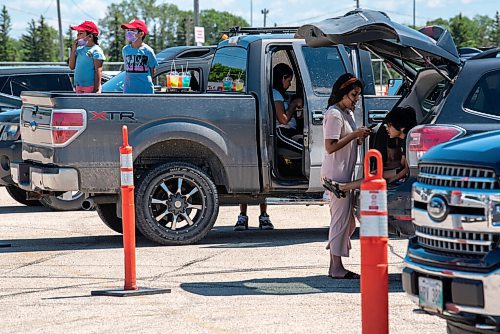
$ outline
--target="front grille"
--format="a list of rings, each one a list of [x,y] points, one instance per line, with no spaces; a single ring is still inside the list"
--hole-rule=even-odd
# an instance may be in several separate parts
[[[452,253],[460,257],[467,257],[471,255],[478,256],[483,256],[497,247],[499,242],[500,234],[479,232],[472,232],[433,228],[424,226],[416,226],[416,233],[418,242],[422,247],[433,250],[449,254]]]
[[[483,168],[440,165],[431,165],[421,164],[419,167],[418,182],[430,185],[454,188],[471,189],[483,189],[487,190],[494,189],[500,189],[499,183],[493,170]]]

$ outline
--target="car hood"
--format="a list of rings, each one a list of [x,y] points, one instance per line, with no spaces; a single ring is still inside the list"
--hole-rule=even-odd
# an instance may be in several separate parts
[[[492,131],[448,142],[435,147],[430,150],[422,157],[421,162],[425,163],[429,162],[459,165],[476,166],[492,169],[495,169],[497,176],[500,176],[500,131]]]
[[[357,9],[342,16],[328,19],[316,23],[303,25],[298,30],[296,37],[305,39],[308,45],[314,47],[325,46],[334,44],[355,45],[374,52],[383,58],[394,59],[403,59],[422,66],[426,65],[425,58],[429,58],[435,65],[447,64],[460,65],[460,59],[455,45],[449,32],[441,27],[426,27],[418,31],[392,21],[385,13],[378,11],[361,9]]]
[[[19,122],[20,118],[21,110],[20,108],[16,109],[13,109],[0,113],[0,123],[15,123]]]

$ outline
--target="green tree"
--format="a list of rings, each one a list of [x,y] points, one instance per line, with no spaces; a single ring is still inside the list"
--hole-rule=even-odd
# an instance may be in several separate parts
[[[476,46],[479,47],[486,47],[490,46],[491,42],[491,36],[493,32],[494,24],[494,20],[486,15],[477,15],[472,19],[475,25],[475,29],[474,33]]]
[[[13,39],[10,38],[9,35],[11,28],[11,21],[10,16],[7,10],[5,4],[0,13],[0,58],[4,61],[14,61],[16,58],[16,48],[15,50]]]
[[[493,46],[500,46],[500,14],[498,10],[495,15],[494,21],[492,25],[492,31],[490,37],[490,44]]]
[[[27,33],[21,36],[21,43],[23,50],[23,55],[22,59],[25,61],[35,61],[39,62],[56,61],[58,60],[58,48],[57,33],[55,29],[47,25],[43,16],[41,16],[37,26],[36,22],[32,19],[28,24]]]
[[[474,35],[477,30],[472,20],[465,16],[460,13],[460,14],[450,19],[450,31],[455,43],[457,47],[476,47],[475,37]]]
[[[217,44],[220,40],[220,31],[226,31],[230,28],[236,26],[245,27],[249,26],[248,22],[241,17],[232,14],[228,12],[219,12],[213,9],[201,11],[200,16],[200,25],[205,28],[205,44],[210,45]]]

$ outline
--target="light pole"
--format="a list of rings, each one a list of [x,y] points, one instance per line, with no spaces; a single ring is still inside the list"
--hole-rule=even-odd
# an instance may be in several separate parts
[[[253,27],[253,0],[250,0],[250,27]]]
[[[359,0],[355,0],[356,2],[356,7],[358,10],[359,6]]]
[[[416,19],[415,21],[416,14],[415,16],[416,10],[416,0],[413,0],[413,28],[416,29]]]
[[[59,45],[60,61],[63,62],[64,60],[64,52],[63,39],[62,24],[61,19],[60,2],[61,1],[57,0],[57,6],[58,18],[59,38]]]
[[[265,8],[262,10],[261,11],[262,15],[263,13],[264,19],[264,27],[266,27],[266,19],[267,15],[269,12],[269,10]]]

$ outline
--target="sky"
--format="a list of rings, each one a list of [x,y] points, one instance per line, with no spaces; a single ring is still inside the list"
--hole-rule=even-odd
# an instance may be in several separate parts
[[[276,24],[280,26],[294,26],[318,21],[331,17],[339,16],[356,7],[356,0],[337,0],[333,1],[323,0],[199,0],[200,10],[213,8],[219,11],[226,11],[244,18],[255,27],[263,25],[263,16],[261,12],[264,8],[268,10],[267,19],[267,27]],[[413,24],[413,5],[415,1],[417,25],[424,25],[426,21],[440,17],[447,19],[461,13],[466,16],[485,15],[494,16],[496,11],[500,11],[500,0],[359,0],[360,7],[385,11],[396,23]],[[50,25],[57,29],[57,0],[0,0],[0,6],[5,5],[11,17],[12,24],[11,37],[19,38],[26,31],[27,23],[32,19],[37,20],[42,14]],[[105,16],[107,6],[112,3],[119,3],[119,0],[60,0],[63,31],[67,30],[68,26],[78,24],[85,20],[97,21]],[[188,0],[157,0],[157,3],[173,3],[183,10],[192,9],[194,1]]]

